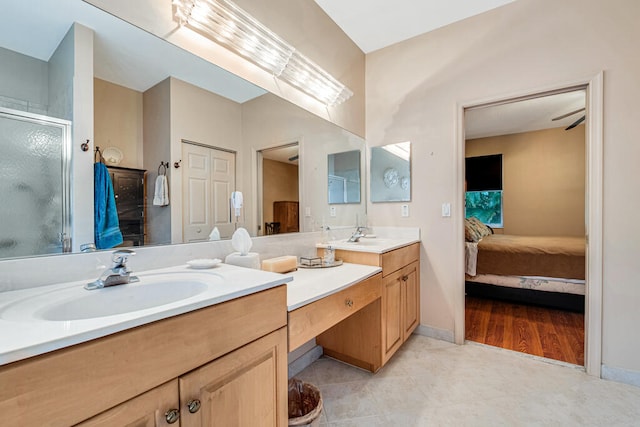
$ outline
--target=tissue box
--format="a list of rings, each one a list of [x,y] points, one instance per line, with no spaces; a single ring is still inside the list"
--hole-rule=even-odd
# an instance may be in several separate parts
[[[262,270],[273,272],[282,273],[293,271],[297,269],[297,256],[282,256],[265,260],[262,261]]]
[[[247,268],[260,269],[260,261],[258,253],[249,253],[245,255],[241,255],[238,251],[228,255],[225,259],[226,264],[234,265]]]

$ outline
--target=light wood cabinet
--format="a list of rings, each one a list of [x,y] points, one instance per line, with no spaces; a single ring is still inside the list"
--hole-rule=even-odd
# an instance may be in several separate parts
[[[382,267],[382,288],[379,306],[372,304],[357,314],[349,317],[317,337],[318,344],[323,346],[325,354],[374,372],[386,363],[408,338],[418,325],[420,316],[419,257],[419,243],[416,243],[381,254],[354,251],[336,250],[335,257],[346,262],[378,266]],[[320,248],[317,253],[322,256],[324,251]]]
[[[407,266],[385,277],[383,281],[383,305],[385,312],[383,343],[384,352],[383,359],[385,363],[409,337],[419,323],[419,283],[417,278],[419,274],[418,262],[413,262]]]
[[[167,427],[171,425],[167,420],[168,413],[171,409],[178,411],[179,406],[178,380],[176,379],[129,400],[88,420],[77,425],[77,427],[108,427],[115,426],[148,427]]]
[[[287,426],[287,323],[286,286],[274,288],[80,344],[0,367],[0,384],[12,385],[0,388],[0,412],[15,425],[69,426],[85,421],[84,426],[126,425],[131,426],[166,426],[166,413],[171,409],[180,410],[180,421],[171,425],[266,425]],[[210,423],[188,424],[192,415],[203,417],[203,410],[216,415]],[[198,413],[191,414],[186,405],[196,397],[202,402]],[[210,394],[194,392],[193,383]],[[260,408],[258,417],[247,405]],[[261,385],[261,381],[270,385],[267,393]],[[270,423],[264,423],[268,413]],[[257,418],[248,419],[246,413]]]

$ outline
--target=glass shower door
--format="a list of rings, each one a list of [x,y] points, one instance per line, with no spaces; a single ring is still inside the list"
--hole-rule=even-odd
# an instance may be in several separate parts
[[[66,121],[23,112],[0,108],[0,258],[31,256],[67,252],[70,248],[70,201],[69,159],[70,143],[70,123]]]

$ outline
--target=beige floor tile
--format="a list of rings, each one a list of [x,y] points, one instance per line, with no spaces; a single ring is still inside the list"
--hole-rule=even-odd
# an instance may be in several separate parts
[[[420,336],[414,334],[378,374],[373,374],[328,358],[321,358],[297,376],[315,384],[322,390],[325,409],[321,420],[322,426],[397,426],[401,427],[422,426],[603,426],[640,426],[640,388],[590,377],[577,367],[564,366],[491,347],[471,344],[460,346]]]

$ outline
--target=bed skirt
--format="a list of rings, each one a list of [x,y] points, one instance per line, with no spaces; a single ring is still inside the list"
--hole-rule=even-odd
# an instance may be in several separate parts
[[[532,304],[580,312],[584,312],[585,280],[578,280],[538,277],[504,276],[482,274],[472,277],[466,275],[466,294],[472,296],[502,299],[515,302]]]

